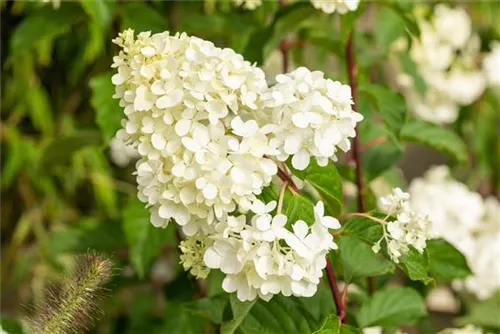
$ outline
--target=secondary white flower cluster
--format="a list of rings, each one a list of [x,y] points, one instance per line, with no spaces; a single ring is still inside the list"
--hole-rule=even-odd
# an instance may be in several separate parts
[[[448,328],[441,331],[437,334],[482,334],[484,333],[482,329],[478,327],[472,326],[474,325],[468,325],[462,328]]]
[[[424,95],[417,91],[413,78],[403,73],[398,76],[398,82],[404,88],[406,97],[414,112],[423,119],[436,123],[453,123],[458,116],[459,107],[470,104],[480,97],[486,87],[486,82],[483,72],[479,65],[480,55],[480,41],[479,36],[473,33],[470,19],[466,11],[460,7],[453,8],[439,3],[436,7],[429,21],[422,16],[418,21],[421,33],[420,38],[413,41],[410,52],[410,56],[417,66],[417,71],[423,79],[427,88]]]
[[[383,220],[388,223],[384,227],[383,236],[372,248],[376,253],[380,251],[381,247],[381,241],[385,240],[387,244],[387,251],[390,257],[395,263],[399,263],[399,258],[408,252],[411,245],[422,254],[426,246],[426,241],[429,237],[429,229],[430,221],[426,216],[418,214],[411,210],[410,205],[410,194],[402,191],[400,188],[394,188],[392,194],[380,199],[379,205],[382,210],[387,213],[387,217]],[[395,220],[389,217],[395,217]]]
[[[454,286],[458,288],[464,288],[480,299],[487,299],[500,289],[500,242],[500,202],[494,198],[482,199],[480,195],[472,191],[465,185],[451,178],[447,166],[438,166],[430,169],[423,178],[415,179],[411,184],[409,190],[411,197],[411,208],[417,212],[428,215],[432,221],[431,228],[431,235],[435,238],[442,238],[448,241],[465,255],[473,274],[462,282],[455,282]]]
[[[500,87],[500,41],[496,41],[491,44],[491,51],[484,57],[483,62],[483,69],[489,85],[496,87]]]
[[[268,113],[271,117],[270,123],[278,125],[272,132],[273,136],[271,140],[272,146],[277,148],[279,152],[277,156],[278,160],[284,161],[292,156],[292,166],[299,170],[305,169],[309,164],[311,156],[315,157],[320,166],[325,166],[330,159],[337,161],[336,151],[340,149],[345,152],[351,148],[349,138],[356,136],[355,129],[356,123],[363,119],[362,115],[353,111],[350,86],[324,78],[324,74],[319,71],[311,71],[303,66],[287,74],[281,74],[276,77],[277,84],[261,95],[265,107],[272,109]]]
[[[336,12],[340,14],[345,14],[350,11],[354,11],[358,8],[359,4],[359,0],[311,0],[312,5],[317,9],[319,9],[328,14],[332,14],[332,13]]]
[[[318,202],[314,209],[315,221],[310,227],[302,220],[294,221],[292,227],[293,231],[286,230],[287,218],[284,214],[270,214],[276,207],[276,201],[265,204],[260,201],[255,201],[250,209],[254,214],[248,223],[245,215],[235,216],[229,216],[215,225],[216,233],[212,235],[214,243],[204,254],[205,264],[210,268],[219,269],[226,275],[223,281],[223,289],[227,292],[236,292],[239,299],[243,301],[254,299],[258,296],[267,301],[274,295],[280,293],[286,296],[292,295],[309,297],[315,294],[326,263],[326,256],[330,250],[337,248],[329,229],[335,229],[340,227],[339,221],[332,217],[324,216],[324,207],[322,202]]]
[[[140,157],[136,149],[132,145],[128,145],[120,139],[115,136],[111,139],[110,146],[110,152],[109,152],[111,160],[118,166],[123,168],[129,165]]]

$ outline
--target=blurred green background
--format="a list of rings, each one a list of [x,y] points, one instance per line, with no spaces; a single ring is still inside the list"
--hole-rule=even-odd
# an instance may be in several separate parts
[[[192,300],[197,294],[196,286],[179,265],[176,234],[172,224],[166,230],[155,229],[149,222],[148,212],[137,199],[133,164],[121,167],[110,160],[110,141],[119,127],[123,113],[116,100],[111,99],[114,89],[110,79],[112,58],[118,49],[111,41],[122,29],[132,28],[138,31],[183,31],[212,41],[219,46],[229,46],[250,60],[265,66],[269,74],[280,70],[276,50],[282,37],[293,34],[295,41],[307,40],[307,46],[297,42],[291,49],[290,56],[294,66],[304,65],[324,71],[328,76],[347,82],[339,40],[345,39],[347,34],[340,19],[317,11],[307,4],[297,10],[279,11],[277,1],[267,1],[254,12],[235,7],[230,1],[74,1],[61,3],[32,1],[1,1],[1,8],[1,248],[1,289],[2,327],[11,333],[22,332],[18,320],[30,313],[29,305],[41,303],[45,299],[44,289],[60,280],[61,274],[73,266],[74,256],[90,249],[109,254],[119,272],[111,283],[109,297],[103,305],[104,314],[93,333],[197,333],[216,329],[207,325],[206,311],[178,306]],[[384,73],[391,43],[397,38],[406,34],[404,20],[375,2],[366,4],[357,39],[360,82],[374,75],[382,82],[391,82]],[[476,150],[476,161],[460,170],[476,188],[486,179],[500,184],[497,161],[491,153],[498,144],[479,134],[491,132],[492,123],[486,118],[477,121],[465,110],[456,128]],[[484,43],[498,36],[499,3],[489,2],[465,3],[483,36]],[[402,166],[409,177],[416,176],[435,160],[427,151],[414,154],[411,150],[404,157]],[[221,292],[220,277],[212,275],[206,283],[207,294],[212,295]],[[311,303],[329,310],[331,302],[320,293]],[[497,110],[491,97],[483,109],[495,119]],[[472,126],[461,127],[472,118]]]

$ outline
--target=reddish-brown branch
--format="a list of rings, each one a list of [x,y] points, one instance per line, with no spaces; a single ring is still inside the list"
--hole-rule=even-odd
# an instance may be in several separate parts
[[[327,255],[327,260],[326,271],[331,292],[334,299],[335,304],[337,311],[337,315],[339,318],[341,322],[345,322],[345,318],[346,314],[345,307],[338,289],[338,286],[331,262],[328,256]]]
[[[326,270],[330,288],[333,296],[335,305],[337,310],[337,314],[340,320],[344,323],[345,315],[345,309],[344,304],[341,299],[336,280],[332,266],[329,258],[327,255],[327,265]],[[282,55],[283,67],[283,73],[287,73],[289,69],[289,57],[288,53],[290,46],[286,39],[282,39],[280,43],[280,50]],[[290,175],[284,170],[278,168],[278,172],[277,175],[282,181],[287,182],[289,187],[294,193],[299,194],[300,192],[298,188],[293,181]],[[286,0],[277,0],[281,8],[285,5]]]
[[[355,163],[356,184],[358,191],[357,197],[358,211],[365,212],[363,196],[363,188],[364,190],[362,175],[362,168],[361,153],[359,133],[359,127],[357,124],[355,129],[356,135],[353,141],[352,158]],[[346,55],[349,83],[353,100],[353,109],[357,112],[357,82],[356,78],[357,70],[354,48],[354,30],[352,30],[349,35],[346,47]],[[373,294],[375,285],[374,282],[373,277],[367,277],[367,283],[369,294]]]
[[[351,92],[353,101],[353,110],[357,111],[357,83],[356,78],[357,70],[355,57],[354,52],[354,33],[352,30],[347,41],[346,52],[347,66],[348,72],[349,84],[351,88]],[[356,185],[358,189],[358,195],[357,199],[358,205],[358,211],[364,212],[364,205],[362,193],[363,188],[362,173],[362,167],[360,147],[359,132],[359,126],[357,125],[355,129],[356,135],[353,141],[352,158],[355,163]]]

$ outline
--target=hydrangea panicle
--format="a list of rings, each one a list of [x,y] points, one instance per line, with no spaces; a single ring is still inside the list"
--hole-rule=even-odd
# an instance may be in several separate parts
[[[372,248],[375,253],[379,252],[381,248],[380,241],[385,240],[387,244],[387,251],[391,259],[397,264],[400,257],[408,252],[411,246],[415,248],[418,252],[422,253],[426,246],[426,241],[429,237],[428,231],[430,222],[427,217],[416,213],[411,210],[409,201],[411,196],[399,188],[395,188],[392,193],[380,199],[379,207],[388,214],[384,220],[387,224],[383,224],[383,236]]]
[[[271,215],[276,205],[276,201],[265,204],[257,200],[250,209],[254,215],[249,220],[244,216],[228,216],[227,220],[219,222],[215,227],[218,232],[212,236],[214,243],[204,254],[204,261],[208,268],[219,269],[226,275],[223,282],[223,287],[226,292],[236,292],[239,299],[243,301],[255,299],[257,296],[265,300],[271,299],[273,295],[280,293],[286,296],[311,296],[316,292],[322,272],[326,265],[326,256],[330,249],[337,248],[329,229],[341,227],[335,218],[324,215],[323,202],[318,202],[315,207],[315,222],[309,227],[302,219],[293,223],[291,231],[286,228],[288,219],[284,214]]]

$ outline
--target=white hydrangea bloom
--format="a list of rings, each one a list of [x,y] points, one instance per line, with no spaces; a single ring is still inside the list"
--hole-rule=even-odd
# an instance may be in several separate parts
[[[476,327],[472,325],[468,325],[462,328],[448,328],[439,332],[438,334],[482,334],[484,333],[482,329],[478,327]]]
[[[395,263],[399,263],[399,258],[409,251],[409,246],[413,246],[418,251],[422,253],[426,246],[426,241],[429,237],[429,229],[430,221],[426,216],[418,214],[412,211],[410,207],[410,194],[402,191],[400,188],[395,188],[390,195],[380,198],[379,207],[387,213],[387,217],[383,220],[387,222],[384,228],[382,238],[371,248],[377,253],[381,248],[380,244],[384,239],[387,244],[387,251],[390,257]],[[394,221],[391,216],[396,218]]]
[[[350,11],[354,11],[358,8],[359,4],[359,0],[310,0],[315,9],[319,9],[328,14],[332,14],[332,13],[336,12],[340,14],[345,14]]]
[[[454,282],[454,287],[474,293],[478,299],[487,299],[500,289],[500,243],[500,202],[494,198],[483,200],[479,194],[470,190],[467,186],[451,178],[447,166],[439,166],[431,169],[425,174],[423,178],[415,179],[410,186],[409,190],[411,194],[411,208],[417,212],[428,215],[432,219],[431,230],[432,237],[445,239],[465,255],[471,268],[473,275],[460,282]]]
[[[140,156],[137,151],[132,145],[128,145],[120,139],[115,136],[111,139],[110,146],[110,157],[113,162],[118,166],[123,168],[129,165],[133,161],[137,160]]]
[[[418,178],[413,180],[409,188],[409,192],[411,195],[411,205],[412,209],[419,213],[428,215],[432,221],[430,230],[432,237],[436,238],[443,237],[463,253],[467,254],[473,249],[474,241],[472,237],[472,233],[478,226],[484,211],[483,201],[480,195],[472,191],[465,185],[452,179],[449,174],[449,170],[447,166],[436,166],[427,171],[423,178]],[[463,209],[465,206],[467,210]]]
[[[41,0],[41,2],[46,3],[52,3],[54,9],[58,9],[59,8],[61,4],[61,0]]]
[[[233,0],[233,3],[237,6],[241,6],[245,9],[250,10],[254,10],[262,5],[262,0]]]
[[[276,201],[266,204],[257,200],[253,204],[250,209],[255,215],[251,217],[248,223],[245,216],[230,216],[216,225],[217,234],[211,235],[215,243],[204,253],[204,260],[207,267],[214,269],[220,269],[226,276],[223,281],[223,288],[227,293],[236,292],[238,298],[242,301],[252,300],[258,297],[268,301],[274,295],[280,293],[286,296],[311,296],[315,293],[326,264],[326,256],[330,249],[337,248],[329,229],[341,227],[337,219],[324,215],[323,203],[319,201],[315,208],[315,220],[312,226],[308,226],[305,222],[300,220],[292,224],[292,232],[285,228],[287,217],[282,214],[270,215],[276,206]]]
[[[232,50],[217,48],[213,43],[183,34],[172,36],[167,32],[152,35],[148,32],[139,34],[136,39],[132,30],[126,30],[115,41],[122,49],[112,65],[119,70],[112,79],[116,87],[115,98],[119,99],[127,117],[119,134],[119,138],[136,148],[142,158],[137,163],[137,178],[140,199],[150,205],[151,221],[155,226],[165,226],[171,218],[184,227],[185,234],[192,235],[206,222],[210,223],[241,206],[244,210],[249,205],[277,172],[276,164],[264,155],[271,156],[277,152],[269,146],[267,135],[273,127],[261,127],[253,120],[244,121],[241,117],[246,117],[259,108],[259,96],[267,88],[264,73]]]
[[[362,115],[352,110],[352,100],[350,87],[339,82],[324,78],[324,74],[319,71],[311,71],[303,66],[287,74],[281,74],[276,77],[277,84],[261,95],[266,107],[270,109],[271,120],[267,122],[276,124],[276,128],[272,132],[271,146],[279,151],[277,158],[282,161],[292,155],[292,165],[299,170],[305,169],[309,164],[311,157],[315,157],[321,166],[325,166],[329,159],[336,161],[338,148],[345,152],[351,148],[349,138],[355,137],[355,124],[363,119]]]
[[[486,86],[485,76],[477,64],[477,60],[480,55],[480,41],[478,35],[472,33],[471,21],[466,11],[460,7],[452,8],[446,5],[438,4],[435,9],[429,21],[422,17],[418,21],[421,32],[420,38],[413,41],[410,51],[410,56],[417,66],[417,71],[423,79],[426,85],[426,91],[424,95],[417,91],[412,78],[405,74],[397,75],[397,81],[403,89],[407,99],[415,114],[428,121],[436,123],[451,123],[456,120],[460,106],[471,104],[480,97]]]
[[[500,42],[496,41],[491,44],[491,51],[484,57],[483,62],[483,70],[486,76],[489,86],[500,86]]]

